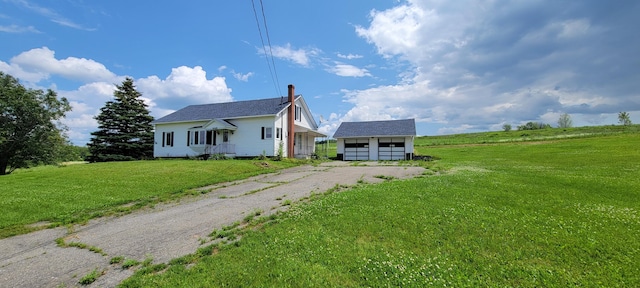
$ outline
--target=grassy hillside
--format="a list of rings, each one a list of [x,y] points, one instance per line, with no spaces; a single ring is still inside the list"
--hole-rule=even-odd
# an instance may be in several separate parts
[[[509,142],[524,142],[553,140],[571,138],[584,138],[631,133],[640,133],[640,125],[620,126],[622,125],[612,125],[608,126],[594,126],[567,128],[557,128],[519,131],[515,130],[506,132],[504,131],[473,133],[435,136],[428,136],[416,137],[415,145],[420,151],[419,147],[445,145],[472,144],[502,143]]]
[[[246,229],[220,231],[212,234],[212,239],[223,235],[240,240],[211,246],[165,265],[147,267],[121,285],[125,287],[217,287],[221,286],[314,287],[425,287],[532,286],[553,287],[580,286],[616,287],[640,287],[640,244],[637,238],[640,226],[640,133],[615,131],[586,137],[563,138],[552,135],[553,141],[503,141],[499,144],[483,145],[419,145],[418,153],[436,156],[437,161],[419,163],[430,168],[423,177],[404,181],[390,181],[377,185],[364,185],[338,193],[332,193],[310,202],[295,204],[290,211],[275,218],[256,220]],[[457,135],[450,140],[438,139],[458,144],[479,142],[470,136]],[[489,134],[475,138],[493,138]]]
[[[225,160],[221,161],[167,160],[142,161],[81,164],[57,167],[53,166],[44,166],[16,171],[12,174],[0,177],[0,238],[31,231],[40,227],[29,225],[38,222],[45,222],[45,226],[72,223],[114,212],[124,212],[159,201],[177,198],[189,193],[189,189],[217,183],[240,179],[294,165],[289,162],[268,162],[269,165],[255,165],[254,161]]]

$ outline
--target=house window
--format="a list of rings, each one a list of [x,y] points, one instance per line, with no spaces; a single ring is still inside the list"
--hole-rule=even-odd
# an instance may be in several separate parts
[[[301,113],[302,115],[301,107],[296,105],[295,108],[295,120],[301,121],[302,120]]]
[[[271,139],[273,136],[273,131],[272,127],[262,127],[261,130],[261,139]]]
[[[196,130],[191,133],[192,135],[190,142],[191,145],[205,145],[205,143],[207,132],[204,130]]]
[[[229,131],[225,130],[224,132],[223,130],[223,143],[225,143],[229,142]]]
[[[282,139],[282,128],[276,128],[276,139]]]
[[[162,147],[168,146],[169,147],[173,147],[174,141],[174,132],[163,132],[162,141]]]

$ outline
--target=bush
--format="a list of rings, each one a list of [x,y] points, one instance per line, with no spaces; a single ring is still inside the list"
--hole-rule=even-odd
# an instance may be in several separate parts
[[[518,126],[518,130],[534,130],[551,128],[551,125],[540,122],[529,122],[524,125],[522,125]]]

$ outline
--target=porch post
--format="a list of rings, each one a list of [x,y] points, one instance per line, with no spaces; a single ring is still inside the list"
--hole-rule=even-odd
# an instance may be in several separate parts
[[[294,126],[295,104],[294,100],[294,92],[295,88],[293,84],[288,84],[288,97],[290,105],[288,111],[288,115],[287,119],[288,123],[288,134],[287,143],[288,141],[287,150],[287,158],[295,158],[294,149],[294,139],[295,135]]]

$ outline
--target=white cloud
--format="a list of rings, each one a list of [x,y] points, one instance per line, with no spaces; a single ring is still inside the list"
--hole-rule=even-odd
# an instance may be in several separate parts
[[[54,10],[49,8],[43,7],[25,0],[9,0],[9,2],[13,2],[15,4],[23,7],[34,12],[35,13],[47,18],[52,22],[59,24],[59,25],[76,29],[88,31],[93,31],[97,29],[86,27],[71,20],[61,15]]]
[[[254,73],[253,72],[249,72],[245,74],[240,73],[232,72],[232,75],[238,80],[243,82],[247,82],[249,78],[250,77],[254,75]]]
[[[392,63],[399,60],[409,65],[411,70],[397,71],[401,79],[397,85],[380,86],[369,89],[345,91],[344,100],[355,107],[341,116],[343,121],[415,118],[421,122],[445,124],[441,132],[458,132],[487,129],[499,123],[518,123],[522,121],[548,121],[561,112],[589,114],[607,114],[618,110],[633,111],[640,110],[638,71],[631,60],[636,58],[640,42],[628,28],[639,24],[634,10],[621,6],[610,7],[618,12],[615,19],[602,16],[599,6],[583,2],[575,6],[559,2],[473,2],[409,0],[384,11],[371,10],[369,26],[355,26],[355,33],[376,47],[378,53]]]
[[[371,76],[371,75],[367,69],[357,67],[352,65],[340,63],[336,63],[333,67],[330,67],[326,70],[329,72],[335,74],[339,76],[350,77],[358,77]]]
[[[337,56],[340,58],[351,60],[352,59],[356,59],[363,58],[363,56],[358,54],[350,54],[344,55],[346,54],[337,53]]]
[[[306,67],[310,65],[311,58],[319,55],[321,51],[315,48],[301,49],[295,49],[290,46],[292,45],[288,43],[284,46],[273,46],[272,49],[273,56],[279,58],[287,60]],[[262,48],[259,48],[260,52],[263,53]]]
[[[42,33],[34,27],[32,26],[20,26],[13,24],[8,26],[0,25],[0,32],[13,33]]]
[[[88,82],[97,81],[106,81],[110,82],[117,81],[116,75],[110,71],[102,64],[91,59],[71,57],[63,59],[56,59],[54,51],[46,47],[42,47],[23,52],[16,56],[10,59],[10,64],[6,63],[0,61],[0,68],[17,77],[35,83],[48,78],[53,74],[74,80],[79,80]]]
[[[215,77],[212,79],[207,79],[205,71],[199,66],[192,67],[182,66],[172,69],[171,74],[163,80],[156,76],[151,76],[137,80],[136,85],[143,95],[151,99],[155,102],[167,102],[176,101],[184,104],[180,106],[186,106],[190,104],[197,104],[223,102],[232,101],[231,93],[231,89],[227,87],[224,77]]]

